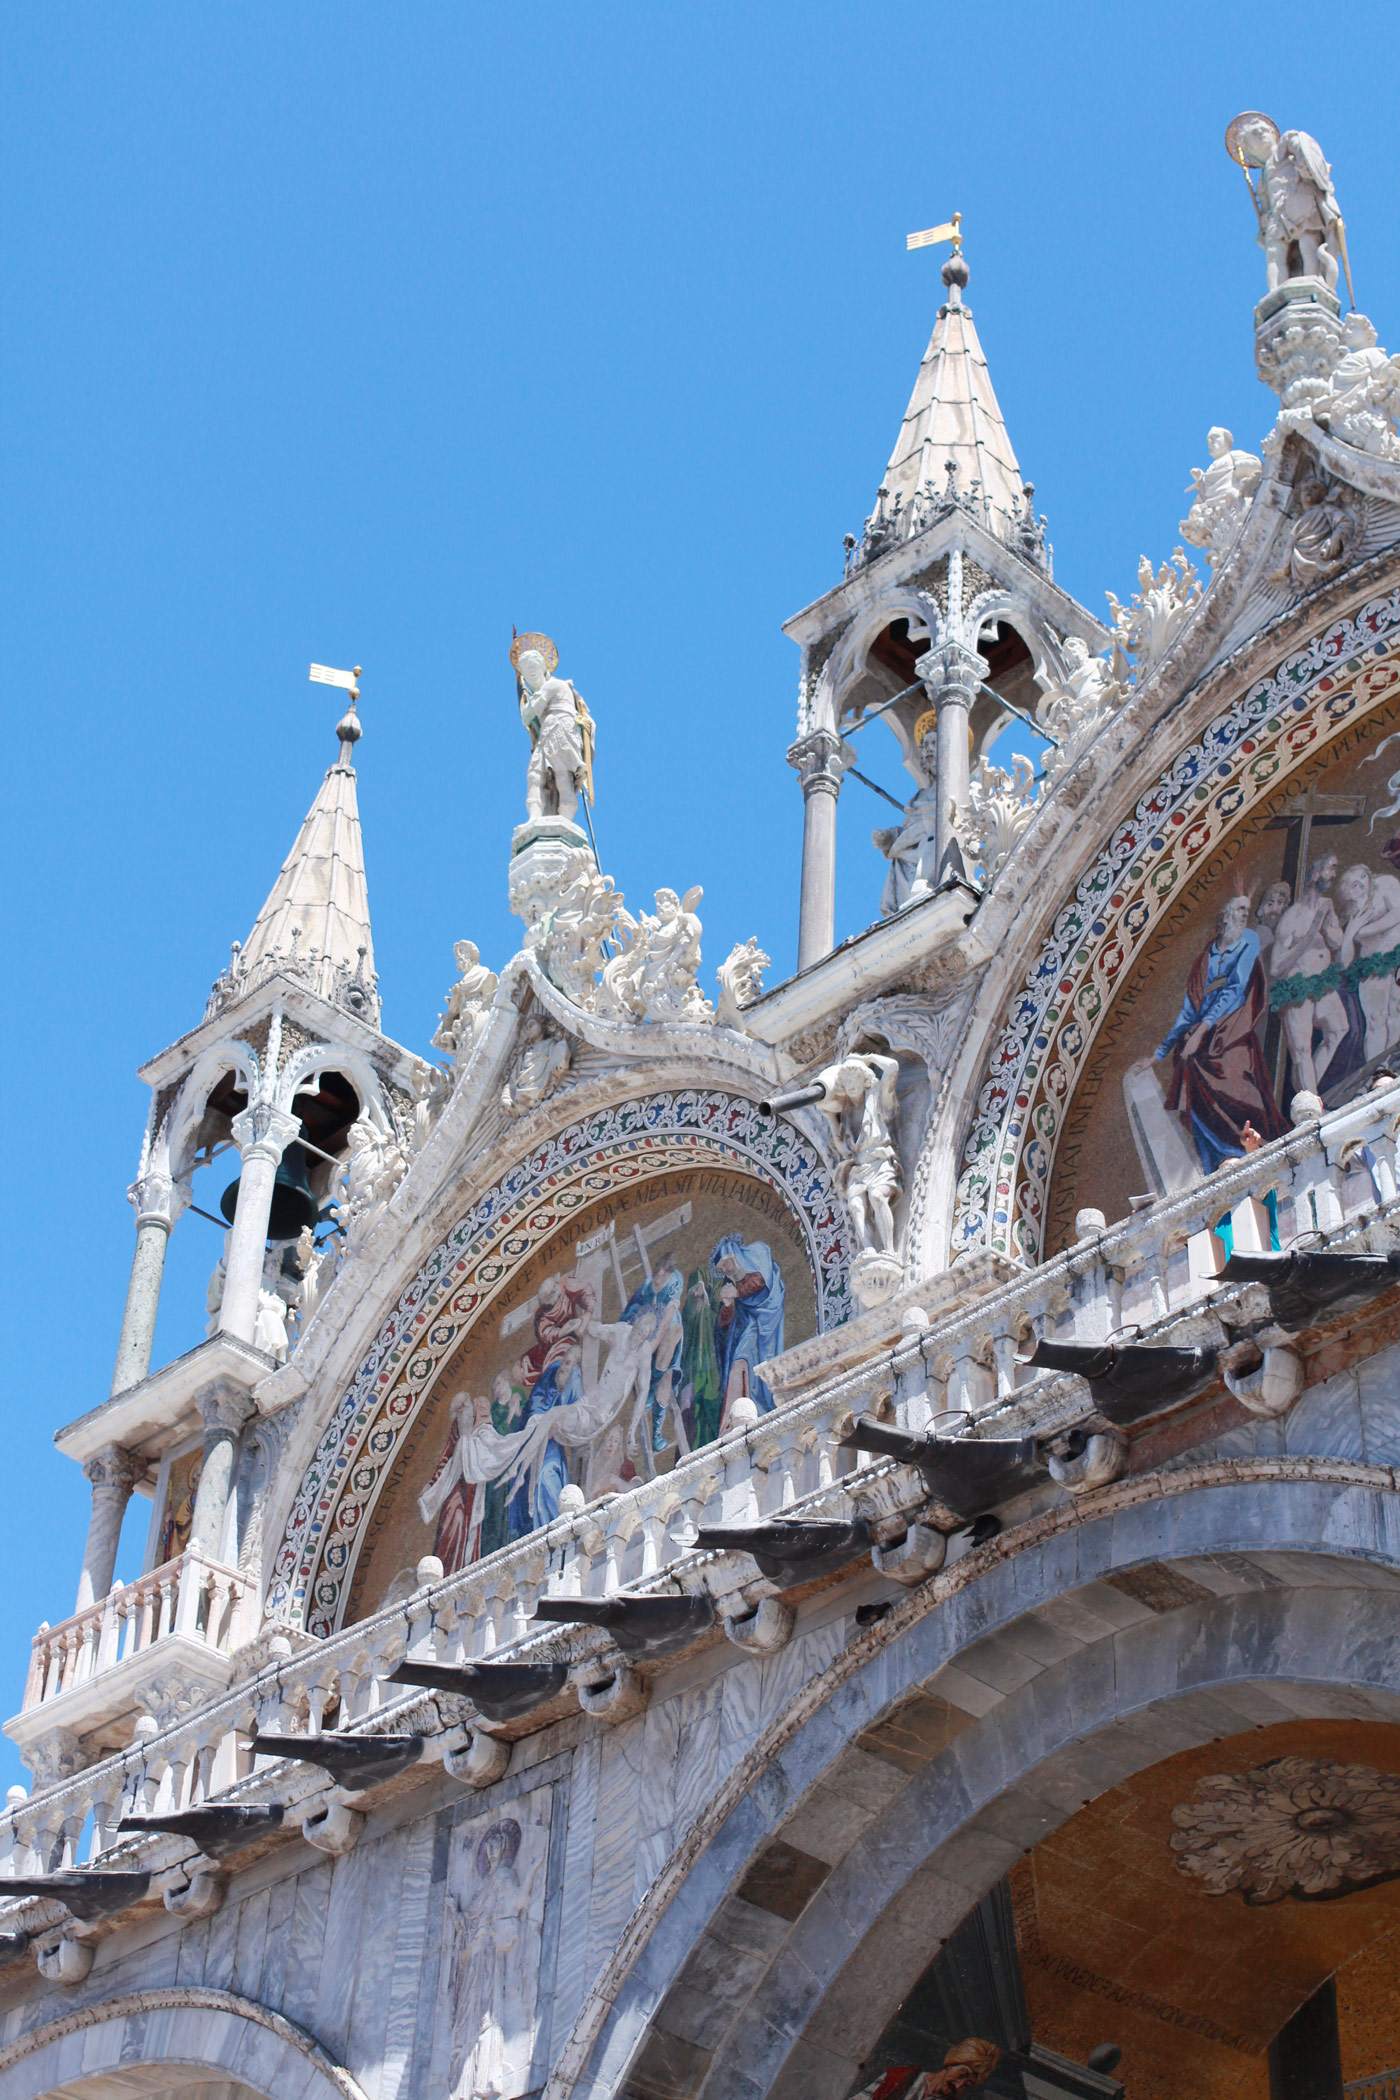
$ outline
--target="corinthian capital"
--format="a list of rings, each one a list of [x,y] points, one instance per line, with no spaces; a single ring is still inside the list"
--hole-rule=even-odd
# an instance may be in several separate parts
[[[83,1471],[96,1492],[107,1490],[126,1496],[142,1476],[145,1468],[141,1460],[123,1447],[113,1444],[102,1448],[84,1463]]]
[[[943,701],[970,706],[980,683],[987,678],[990,665],[973,650],[956,641],[948,641],[927,650],[915,662],[915,672],[935,705]]]
[[[127,1194],[136,1211],[138,1227],[148,1222],[160,1223],[168,1228],[176,1222],[190,1201],[191,1192],[187,1183],[174,1181],[169,1174],[159,1170],[151,1170],[140,1176],[129,1188]]]
[[[811,731],[791,746],[787,754],[788,762],[797,770],[805,796],[819,790],[836,796],[845,772],[853,762],[855,754],[851,747],[832,729],[820,728]]]
[[[199,1389],[194,1397],[207,1435],[221,1433],[237,1437],[257,1412],[255,1404],[243,1388],[230,1379],[220,1378]]]
[[[300,1133],[300,1126],[296,1118],[265,1101],[258,1101],[251,1104],[232,1120],[230,1128],[243,1160],[259,1155],[279,1161],[287,1147]]]

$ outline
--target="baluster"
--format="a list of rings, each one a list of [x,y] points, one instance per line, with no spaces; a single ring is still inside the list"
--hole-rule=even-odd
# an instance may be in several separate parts
[[[143,1584],[141,1593],[139,1618],[134,1645],[134,1652],[145,1651],[153,1642],[153,1622],[157,1604],[158,1590],[155,1579],[148,1577]]]
[[[112,1667],[117,1658],[121,1625],[120,1608],[123,1586],[120,1580],[114,1580],[110,1591],[102,1606],[101,1621],[95,1666],[99,1672],[104,1672]]]
[[[24,1711],[51,1696],[50,1681],[53,1665],[53,1645],[50,1639],[48,1622],[42,1622],[32,1644],[30,1665],[23,1703]]]
[[[200,1605],[206,1580],[206,1569],[191,1554],[185,1553],[177,1564],[177,1573],[175,1579],[175,1616],[173,1630],[189,1637],[197,1637],[199,1629]]]
[[[112,1843],[121,1813],[120,1802],[103,1795],[94,1800],[92,1811],[91,1832],[87,1858],[89,1864],[97,1860],[100,1854]]]

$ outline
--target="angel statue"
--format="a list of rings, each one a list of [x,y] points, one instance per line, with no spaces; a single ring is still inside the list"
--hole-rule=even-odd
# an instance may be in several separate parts
[[[551,815],[573,825],[576,820],[580,792],[592,804],[595,724],[582,698],[570,681],[554,676],[560,653],[549,636],[531,632],[515,636],[509,656],[517,674],[520,713],[532,743],[526,786],[527,818],[532,822]]]
[[[1306,277],[1319,278],[1329,291],[1336,292],[1340,257],[1344,258],[1344,231],[1329,166],[1316,139],[1297,129],[1282,134],[1272,119],[1260,111],[1246,111],[1232,121],[1226,132],[1226,148],[1247,175],[1250,168],[1258,170],[1258,184],[1250,184],[1258,219],[1260,244],[1265,248],[1269,292],[1277,291],[1285,282]]]
[[[655,892],[655,913],[642,912],[635,920],[623,907],[617,912],[616,933],[623,947],[604,963],[597,1001],[599,1014],[648,1021],[702,1021],[712,1019],[712,1007],[696,983],[701,957],[701,924],[696,909],[704,893],[697,885],[681,896],[668,887]]]

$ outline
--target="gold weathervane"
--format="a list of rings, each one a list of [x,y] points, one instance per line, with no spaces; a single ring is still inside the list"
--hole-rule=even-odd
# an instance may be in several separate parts
[[[954,254],[960,254],[962,249],[961,212],[954,212],[950,220],[923,231],[911,233],[906,237],[906,250],[911,251],[951,241]]]

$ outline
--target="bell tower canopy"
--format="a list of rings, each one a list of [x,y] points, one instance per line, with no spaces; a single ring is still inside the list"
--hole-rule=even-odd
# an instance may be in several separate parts
[[[261,981],[278,973],[293,978],[331,1005],[341,1007],[377,1027],[380,1012],[353,752],[362,732],[357,710],[359,672],[325,674],[325,667],[312,666],[315,682],[343,684],[349,695],[347,709],[337,726],[338,754],[316,794],[291,849],[243,945],[235,949],[227,974],[229,994],[239,998]]]
[[[980,511],[987,526],[999,538],[1014,543],[1026,510],[1024,485],[969,305],[962,300],[970,271],[960,250],[945,260],[941,273],[947,296],[939,311],[877,498],[877,515],[902,520],[905,533],[916,528],[916,513],[956,496]]]

